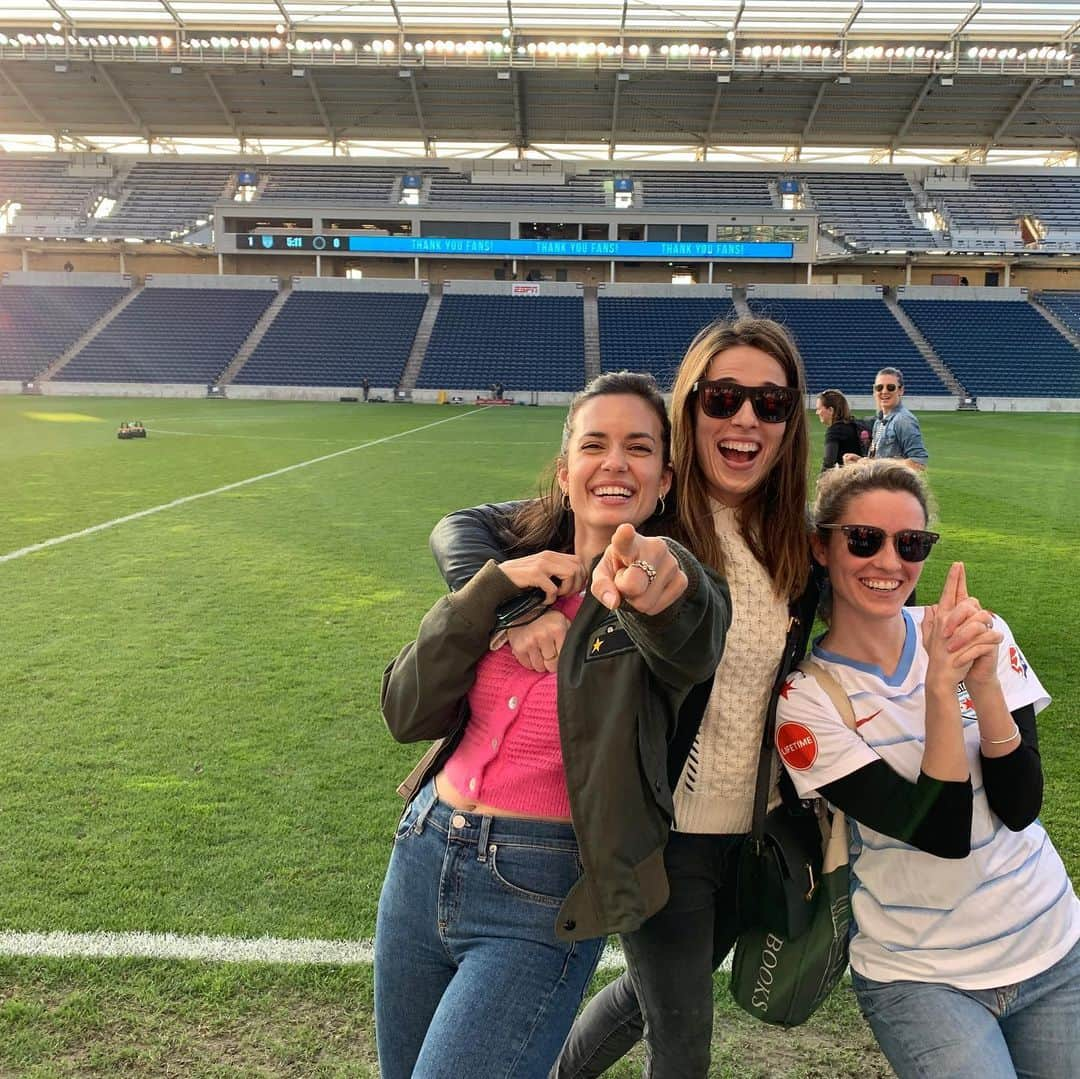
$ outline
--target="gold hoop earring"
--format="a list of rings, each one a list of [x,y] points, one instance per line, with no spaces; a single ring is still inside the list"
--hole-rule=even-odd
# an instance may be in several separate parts
[[[658,499],[658,506],[654,512],[654,516],[659,517],[665,516],[666,512],[666,503],[663,495],[660,495]]]

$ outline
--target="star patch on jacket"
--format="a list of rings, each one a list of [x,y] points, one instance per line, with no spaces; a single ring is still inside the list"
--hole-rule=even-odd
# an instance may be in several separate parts
[[[585,658],[586,662],[604,659],[635,650],[635,646],[626,630],[613,618],[602,623],[592,635]]]

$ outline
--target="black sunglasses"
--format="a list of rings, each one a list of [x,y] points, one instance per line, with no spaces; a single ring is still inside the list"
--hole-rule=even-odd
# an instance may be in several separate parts
[[[825,530],[839,530],[845,535],[849,552],[855,557],[868,558],[878,553],[887,537],[892,536],[897,554],[904,562],[915,563],[925,561],[931,552],[933,546],[940,538],[939,533],[912,529],[889,533],[875,526],[848,524],[820,524],[817,528]]]
[[[760,421],[767,423],[781,423],[790,420],[800,405],[800,394],[796,389],[780,386],[763,386],[749,387],[725,381],[703,380],[693,384],[692,392],[697,394],[704,413],[712,418],[728,419],[737,413],[747,398],[751,401],[753,410]]]
[[[873,387],[876,392],[880,392],[884,391],[893,392],[898,389],[898,385],[894,383],[890,383],[886,384],[877,384]]]

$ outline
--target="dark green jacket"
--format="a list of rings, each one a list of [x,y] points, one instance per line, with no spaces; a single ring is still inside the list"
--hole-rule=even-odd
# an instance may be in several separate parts
[[[682,598],[658,616],[642,615],[626,605],[611,613],[588,592],[567,633],[557,669],[559,729],[570,804],[584,872],[557,913],[556,933],[565,939],[585,939],[610,933],[631,931],[666,904],[669,890],[662,858],[674,809],[667,769],[667,742],[675,728],[678,709],[691,687],[711,677],[721,657],[731,609],[726,585],[677,543],[667,541],[690,582]],[[439,739],[399,790],[409,799],[449,755],[468,717],[467,694],[474,680],[476,663],[486,654],[497,606],[520,592],[493,561],[488,563],[466,586],[440,600],[424,618],[417,640],[404,648],[383,674],[382,710],[391,733],[399,742]]]

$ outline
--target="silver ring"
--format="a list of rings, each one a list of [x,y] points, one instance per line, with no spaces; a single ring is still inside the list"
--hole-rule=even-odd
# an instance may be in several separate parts
[[[642,559],[638,559],[630,563],[630,567],[636,567],[642,570],[646,575],[650,584],[654,581],[657,575],[657,571],[655,567],[647,561]]]
[[[994,627],[993,621],[991,620],[986,622],[986,628],[988,631],[992,631]]]

